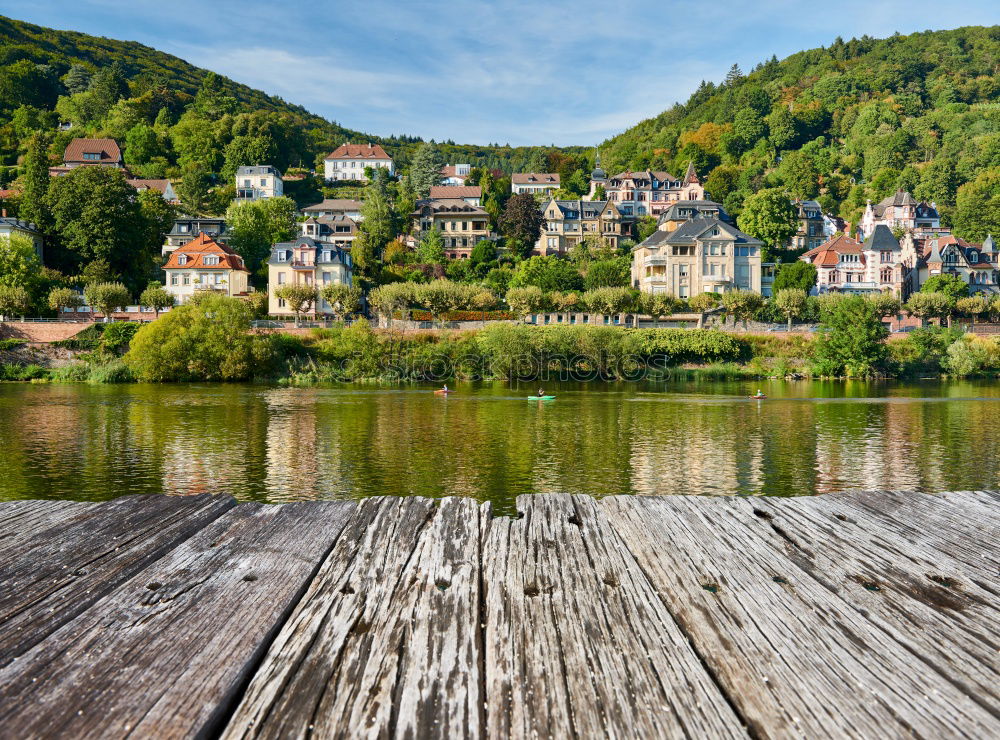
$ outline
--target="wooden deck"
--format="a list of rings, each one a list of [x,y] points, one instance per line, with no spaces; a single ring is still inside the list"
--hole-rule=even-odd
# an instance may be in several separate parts
[[[936,495],[877,492],[788,499],[745,498],[529,496],[518,499],[519,518],[492,518],[489,506],[467,499],[388,498],[266,506],[210,497],[131,496],[100,504],[31,501],[0,504],[0,736],[14,738],[93,737],[586,737],[999,737],[1000,724],[1000,493],[954,492]]]

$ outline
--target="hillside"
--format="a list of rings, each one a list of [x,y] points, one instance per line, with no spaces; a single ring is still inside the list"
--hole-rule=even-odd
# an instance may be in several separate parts
[[[161,176],[172,166],[182,166],[189,160],[207,161],[214,171],[225,167],[226,149],[238,137],[266,135],[271,138],[270,150],[263,152],[283,170],[291,166],[313,167],[318,159],[344,141],[381,143],[404,166],[421,139],[408,136],[378,137],[325,120],[301,107],[192,65],[179,58],[138,43],[51,29],[0,16],[0,164],[14,165],[33,131],[54,129],[59,121],[73,121],[73,135],[105,135],[124,140],[135,125],[142,122],[156,130],[160,145],[150,160],[133,164],[145,166],[147,177]],[[491,166],[509,172],[543,162],[551,147],[464,146],[448,142],[440,147],[448,160]],[[86,97],[93,80],[100,80],[100,93],[113,101]],[[70,134],[65,133],[54,142],[55,151]],[[197,139],[196,151],[191,151],[191,139]],[[207,127],[196,125],[204,120],[214,125]]]
[[[800,52],[780,61],[773,58],[744,75],[735,67],[722,83],[705,82],[689,99],[601,144],[602,165],[609,171],[651,168],[683,173],[688,161],[694,161],[714,199],[723,201],[730,212],[738,213],[745,195],[762,187],[780,187],[795,197],[816,198],[827,208],[855,222],[867,198],[877,201],[901,187],[938,205],[945,219],[970,239],[1000,232],[1000,25],[898,35],[885,39],[837,39],[829,47]]]

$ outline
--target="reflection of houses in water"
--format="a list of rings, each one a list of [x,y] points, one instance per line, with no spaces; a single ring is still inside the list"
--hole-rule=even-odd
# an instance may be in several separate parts
[[[271,391],[265,400],[268,415],[266,435],[265,488],[269,502],[289,501],[318,498],[318,484],[321,466],[319,445],[320,441],[316,415],[317,401],[315,392],[302,389]]]

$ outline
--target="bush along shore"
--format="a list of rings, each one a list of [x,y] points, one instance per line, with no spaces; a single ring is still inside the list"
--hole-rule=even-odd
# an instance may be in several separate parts
[[[632,380],[685,377],[724,379],[775,377],[833,377],[994,376],[1000,371],[1000,339],[967,335],[957,329],[928,327],[889,340],[876,310],[863,298],[849,298],[831,304],[818,333],[797,335],[757,335],[731,334],[713,329],[628,329],[610,326],[558,325],[542,327],[499,322],[477,330],[410,333],[375,329],[365,320],[330,329],[315,329],[307,336],[253,330],[251,309],[239,300],[210,295],[145,325],[122,323],[98,324],[54,346],[79,352],[74,362],[53,368],[10,360],[19,343],[8,343],[0,380],[86,382],[275,381],[293,385],[329,382],[430,382],[460,379]]]

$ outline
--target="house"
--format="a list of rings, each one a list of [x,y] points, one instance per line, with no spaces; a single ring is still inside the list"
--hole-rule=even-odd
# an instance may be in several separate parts
[[[817,284],[811,292],[816,295],[832,292],[863,294],[884,292],[891,293],[905,300],[909,293],[910,266],[906,253],[887,225],[879,224],[864,242],[853,239],[845,234],[840,234],[801,255],[800,260],[813,264],[817,270]]]
[[[169,179],[154,179],[128,178],[127,182],[140,192],[148,190],[153,190],[159,192],[165,201],[172,204],[178,204],[179,201],[175,192]]]
[[[247,294],[249,274],[240,255],[223,243],[215,240],[205,233],[199,233],[193,240],[171,252],[163,268],[166,274],[165,289],[173,295],[178,303],[186,303],[196,292],[210,291],[229,296]]]
[[[589,235],[600,235],[611,249],[616,249],[622,234],[621,216],[614,204],[608,201],[597,201],[577,200],[571,201],[550,199],[543,209],[545,224],[533,251],[537,255],[564,255]]]
[[[227,225],[223,217],[191,217],[183,216],[175,220],[170,231],[166,234],[165,241],[161,249],[161,254],[166,256],[193,240],[198,234],[203,234],[216,241],[225,242],[227,235]]]
[[[605,186],[607,198],[615,203],[624,218],[636,218],[648,215],[658,216],[673,203],[682,200],[705,200],[705,192],[692,163],[689,163],[684,179],[679,179],[664,171],[625,171],[611,177]]]
[[[283,195],[283,180],[280,172],[274,167],[269,165],[238,166],[235,178],[236,186],[236,201],[249,202]]]
[[[482,190],[480,186],[452,185],[439,185],[430,187],[429,197],[432,199],[461,199],[475,206],[481,206]]]
[[[660,229],[634,248],[631,276],[633,286],[645,292],[668,293],[685,299],[702,292],[722,293],[735,290],[761,291],[761,242],[718,218],[712,217],[696,217],[684,222],[671,231]]]
[[[0,213],[0,238],[6,237],[8,239],[15,234],[27,238],[32,242],[37,256],[40,261],[43,259],[43,254],[44,240],[41,231],[33,224],[7,215],[7,210],[3,209]]]
[[[792,200],[792,205],[795,210],[798,223],[797,232],[786,242],[786,247],[795,250],[806,250],[816,248],[826,241],[824,216],[820,204],[814,200]]]
[[[471,164],[455,164],[442,167],[441,172],[441,185],[464,185],[470,174],[471,168]]]
[[[874,205],[869,200],[859,225],[861,238],[871,235],[879,224],[887,226],[890,230],[899,229],[925,234],[940,230],[940,217],[935,204],[916,200],[909,192],[899,190],[894,194]]]
[[[481,241],[493,236],[490,230],[490,214],[484,210],[461,199],[434,199],[428,198],[417,202],[415,211],[411,214],[417,238],[422,239],[433,229],[440,231],[443,237],[446,256],[453,259],[468,259],[473,248]]]
[[[329,182],[347,180],[366,181],[365,168],[370,167],[382,167],[387,169],[390,175],[394,174],[394,162],[381,145],[369,143],[365,145],[344,143],[324,158],[324,178]]]
[[[363,205],[361,201],[349,199],[324,199],[322,202],[303,208],[302,213],[308,217],[322,218],[323,217],[346,216],[356,221],[360,221],[362,217],[361,213]]]
[[[291,284],[307,285],[319,291],[325,286],[333,284],[352,284],[352,265],[350,253],[331,244],[322,242],[307,236],[301,236],[292,241],[274,244],[268,263],[268,312],[272,315],[293,315],[285,301],[276,295],[277,289],[284,285]],[[320,298],[310,312],[316,315],[333,313],[331,307]]]
[[[342,215],[335,216],[309,217],[299,224],[301,236],[309,237],[318,242],[335,246],[344,250],[350,250],[358,234],[358,222],[348,216]]]
[[[61,175],[76,167],[83,166],[103,166],[117,168],[125,168],[121,149],[115,140],[110,138],[93,139],[89,138],[74,138],[66,145],[62,167],[54,167],[49,169],[50,175]]]
[[[560,175],[556,173],[514,173],[511,177],[511,183],[512,193],[517,194],[528,193],[546,196],[551,196],[560,186]]]
[[[1000,253],[992,236],[988,235],[981,245],[974,245],[952,235],[948,235],[932,239],[922,248],[915,246],[919,243],[908,235],[903,238],[904,249],[911,244],[921,250],[916,259],[916,268],[912,271],[910,287],[915,292],[930,278],[937,275],[954,275],[968,284],[970,293],[1000,294]]]

